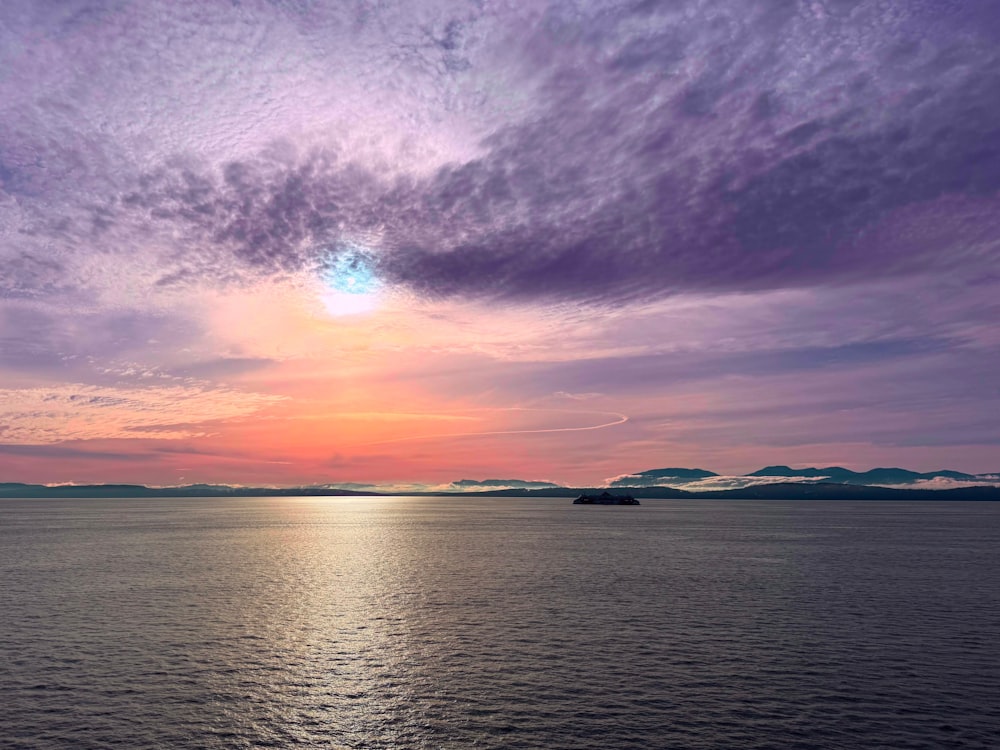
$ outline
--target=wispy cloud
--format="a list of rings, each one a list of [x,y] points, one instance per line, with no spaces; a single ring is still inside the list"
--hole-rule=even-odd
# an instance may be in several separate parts
[[[561,415],[564,420],[568,414],[576,420],[582,416],[602,416],[606,420],[596,424],[588,424],[580,426],[555,426],[524,429],[507,429],[423,434],[392,438],[365,443],[364,445],[376,445],[428,440],[444,440],[458,438],[485,437],[503,435],[523,435],[588,431],[599,430],[624,424],[630,419],[626,415],[610,412],[575,411],[551,409],[537,409],[517,407],[487,409],[491,413],[504,412],[535,412],[549,414]]]
[[[65,385],[49,388],[0,389],[0,440],[6,443],[25,444],[42,444],[76,440],[149,437],[176,439],[204,436],[206,428],[195,425],[250,415],[281,400],[277,396],[239,392],[220,388],[177,386],[144,389]],[[191,426],[180,427],[181,422]]]
[[[667,476],[662,477],[638,474],[625,474],[607,479],[605,485],[615,487],[650,487],[661,486],[687,490],[692,492],[737,489],[754,486],[781,483],[812,483],[823,481],[827,477],[799,476],[745,476],[741,475],[731,476],[719,475],[699,478],[695,477]]]
[[[946,477],[937,477],[930,479],[923,479],[907,484],[885,484],[880,486],[905,489],[921,489],[940,490],[955,489],[964,487],[987,486],[1000,486],[1000,478],[996,477],[983,476],[974,480],[958,480]]]

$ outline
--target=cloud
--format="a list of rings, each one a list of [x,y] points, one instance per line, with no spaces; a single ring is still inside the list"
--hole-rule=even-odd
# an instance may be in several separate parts
[[[172,373],[179,377],[203,379],[223,379],[257,371],[276,363],[273,359],[262,357],[223,357],[176,366],[172,369]]]
[[[574,401],[583,401],[599,398],[603,395],[595,392],[583,393],[571,393],[563,391],[557,391],[551,395],[558,398],[568,399]]]
[[[0,389],[0,441],[10,444],[45,444],[76,440],[143,437],[163,439],[189,438],[204,434],[204,423],[247,416],[283,399],[279,397],[218,388],[177,385],[152,388],[112,388],[84,385],[60,385],[47,388]]]
[[[983,6],[941,18],[876,3],[723,2],[689,1],[662,6],[641,3],[564,5],[489,12],[449,3],[378,17],[340,9],[258,9],[251,14],[210,4],[151,4],[115,11],[35,20],[54,71],[32,77],[39,85],[79,60],[135,65],[126,81],[112,80],[119,68],[99,69],[93,84],[62,85],[38,110],[14,106],[16,134],[3,156],[9,190],[23,196],[68,188],[71,165],[82,163],[86,204],[48,216],[38,203],[35,225],[61,246],[96,241],[120,253],[143,237],[161,244],[159,282],[166,286],[207,278],[227,283],[247,275],[316,271],[357,237],[371,238],[381,278],[425,295],[609,301],[696,290],[766,289],[842,283],[967,261],[984,267],[997,258],[996,194],[1000,186],[1000,67],[992,36],[968,21],[987,12]],[[85,116],[74,135],[96,143],[53,148],[44,115],[66,121],[56,97]],[[125,104],[131,101],[159,135],[176,127],[174,118],[193,117],[183,149],[171,136],[155,147],[142,140]],[[405,116],[420,144],[443,143],[437,159],[403,158],[389,124]],[[134,34],[120,33],[130,23],[164,28],[163,37],[180,41],[177,50],[164,45],[155,71]],[[288,93],[317,94],[311,110],[326,121],[325,138],[291,125],[308,110]],[[48,273],[26,259],[11,288],[39,294]],[[374,150],[350,147],[372,111],[388,101],[383,123],[370,130]],[[97,87],[106,84],[102,105],[111,137],[87,123],[99,113]],[[154,97],[139,94],[160,69],[178,84],[157,80]],[[12,76],[4,84],[16,104],[25,95]],[[921,227],[936,227],[929,240],[910,241]],[[500,97],[517,93],[523,99],[503,110]],[[204,45],[212,54],[186,55],[193,45]],[[26,154],[52,165],[43,173]],[[35,258],[30,242],[19,257]],[[221,146],[236,133],[237,148]],[[363,96],[351,75],[367,85]]]
[[[538,481],[514,479],[498,479],[476,480],[464,479],[451,482],[446,488],[446,491],[466,492],[471,491],[489,491],[509,489],[544,489],[555,488],[562,485],[546,481]]]
[[[481,411],[498,413],[509,412],[532,412],[560,414],[557,426],[543,426],[524,429],[501,429],[419,434],[409,434],[404,437],[387,438],[369,442],[363,445],[380,445],[418,441],[449,440],[457,438],[490,437],[505,435],[518,435],[585,432],[615,427],[625,424],[630,418],[626,415],[614,412],[586,411],[516,407],[482,409]],[[596,424],[574,425],[566,425],[565,421],[577,421],[582,417],[589,417],[591,421],[603,420]]]
[[[921,489],[942,490],[982,486],[1000,486],[1000,478],[983,475],[977,480],[958,480],[947,477],[935,477],[931,479],[923,479],[907,484],[892,484],[878,485],[892,488],[907,489]]]
[[[84,304],[72,295],[67,297],[57,294],[43,300],[12,300],[0,305],[0,369],[27,376],[59,377],[69,380],[89,380],[108,384],[117,381],[170,376],[157,364],[168,364],[171,359],[193,358],[180,350],[202,333],[203,325],[192,320],[188,310],[157,310],[143,298],[134,299],[129,307],[101,304],[92,300]]]
[[[50,459],[54,460],[75,459],[118,462],[142,461],[148,459],[148,454],[143,453],[86,449],[57,444],[36,445],[26,444],[0,444],[0,455],[19,457]]]
[[[559,487],[560,485],[545,481],[507,480],[471,480],[465,479],[446,483],[392,482],[372,483],[342,482],[323,485],[331,488],[401,495],[416,493],[446,493],[490,491],[504,490],[543,489]]]
[[[787,482],[794,483],[813,483],[824,480],[820,477],[794,476],[790,477],[744,476],[713,476],[701,479],[687,479],[672,477],[653,478],[636,475],[621,475],[607,480],[607,485],[611,487],[646,487],[661,486],[682,489],[692,492],[738,489],[747,487]]]

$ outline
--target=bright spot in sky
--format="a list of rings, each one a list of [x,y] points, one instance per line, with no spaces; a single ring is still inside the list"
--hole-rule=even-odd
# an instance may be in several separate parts
[[[326,263],[321,275],[324,287],[321,297],[327,312],[337,316],[361,314],[371,312],[378,306],[380,283],[375,273],[370,252],[359,246],[352,245],[331,256]]]

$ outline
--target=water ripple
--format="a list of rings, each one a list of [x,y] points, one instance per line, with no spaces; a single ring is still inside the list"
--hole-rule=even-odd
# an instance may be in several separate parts
[[[991,748],[1000,734],[1000,504],[655,502],[636,508],[589,508],[548,500],[274,498],[269,499],[8,501],[0,502],[0,746],[15,748],[245,748],[272,747],[412,748]]]

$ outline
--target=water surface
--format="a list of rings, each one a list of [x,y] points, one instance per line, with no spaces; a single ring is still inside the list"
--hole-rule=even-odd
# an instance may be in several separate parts
[[[387,748],[996,748],[1000,726],[1000,503],[645,501],[641,508],[572,506],[568,500],[441,498],[242,498],[238,499],[1,500],[0,518],[0,746],[18,748],[189,748],[314,747]]]

